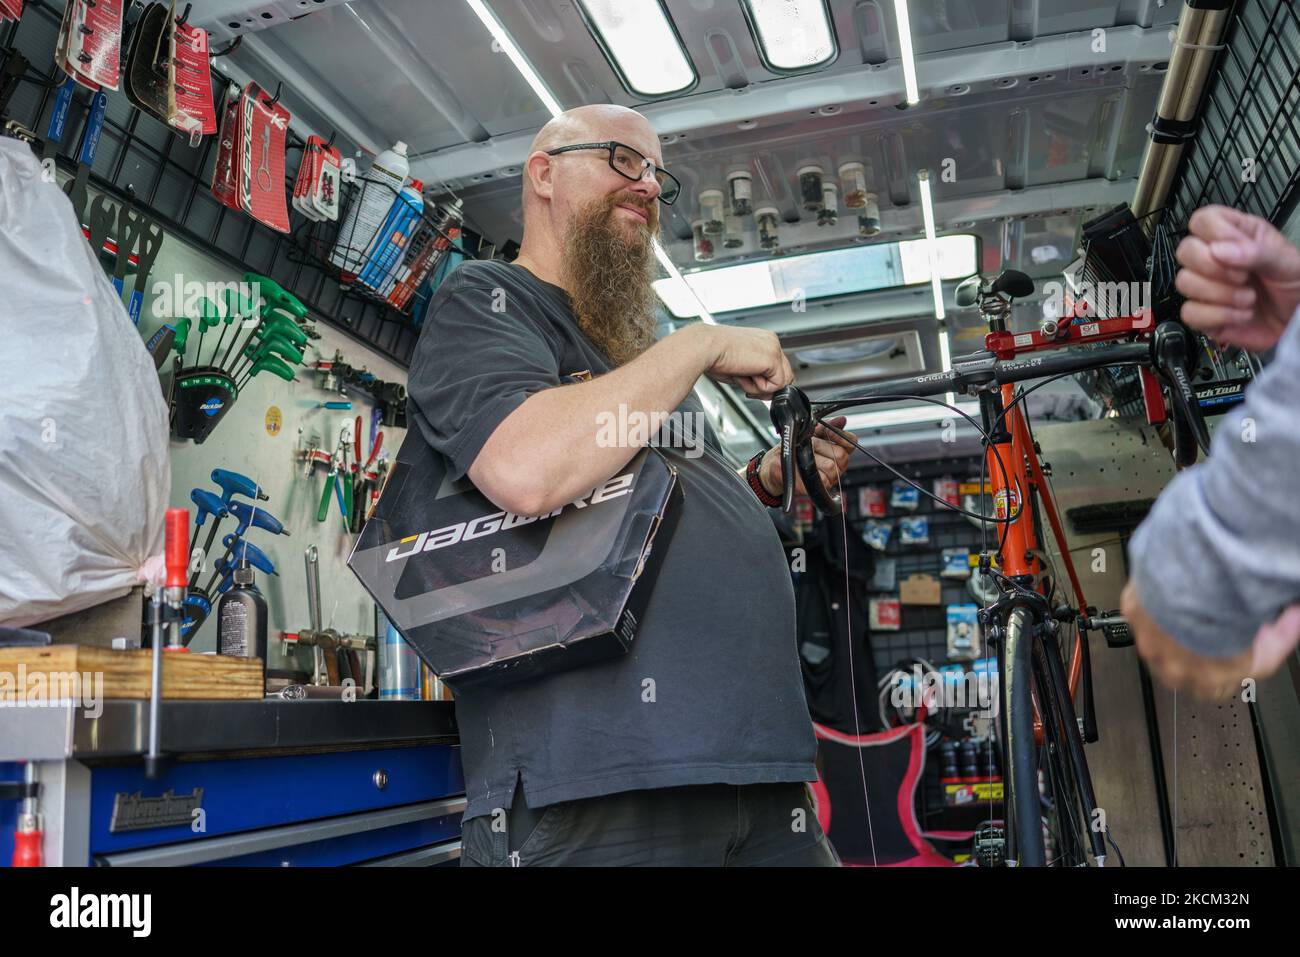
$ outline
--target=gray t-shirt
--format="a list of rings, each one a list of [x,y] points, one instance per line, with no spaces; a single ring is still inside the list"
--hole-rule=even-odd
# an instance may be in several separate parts
[[[1243,404],[1227,415],[1215,431],[1210,458],[1178,474],[1166,487],[1130,542],[1131,577],[1143,606],[1158,625],[1186,648],[1209,657],[1229,658],[1249,648],[1260,625],[1274,620],[1287,606],[1300,601],[1300,510],[1295,501],[1296,476],[1300,471],[1300,314],[1298,310],[1278,342],[1274,359],[1250,385]]]
[[[630,790],[713,783],[744,784],[815,780],[815,744],[797,660],[792,580],[774,524],[747,484],[728,464],[694,394],[677,408],[686,423],[701,423],[705,450],[660,445],[679,475],[684,494],[682,512],[632,650],[624,657],[513,686],[467,688],[456,699],[468,803],[465,820],[511,806],[516,778],[521,775],[529,808]],[[450,274],[432,300],[409,372],[409,417],[432,447],[450,459],[453,479],[464,475],[497,425],[534,392],[560,385],[572,374],[608,372],[609,362],[578,328],[565,292],[513,264],[467,261]]]

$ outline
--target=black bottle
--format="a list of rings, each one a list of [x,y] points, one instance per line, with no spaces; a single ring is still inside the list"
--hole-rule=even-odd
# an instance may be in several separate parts
[[[945,740],[940,747],[940,779],[954,779],[959,776],[956,743],[950,740]]]
[[[979,754],[978,746],[974,740],[968,739],[961,743],[959,751],[960,773],[964,779],[980,779]]]
[[[219,654],[243,657],[256,657],[262,660],[264,672],[267,654],[267,604],[260,590],[256,587],[254,571],[244,560],[233,571],[233,586],[220,600],[218,607],[218,627],[217,650]]]

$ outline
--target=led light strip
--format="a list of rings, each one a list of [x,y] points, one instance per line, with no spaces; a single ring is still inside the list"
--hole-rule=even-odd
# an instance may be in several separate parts
[[[874,412],[846,413],[847,421],[844,427],[847,431],[857,432],[866,429],[905,425],[920,424],[951,419],[960,426],[967,423],[955,411],[938,407],[927,403],[919,407],[908,407],[891,409]],[[957,409],[976,418],[979,413],[979,402],[966,401],[959,403],[953,403]]]
[[[482,0],[464,0],[484,25],[514,65],[520,74],[553,117],[560,115],[564,109],[523,55],[507,32]],[[694,289],[685,279],[670,259],[659,241],[656,237],[653,241],[653,247],[656,257],[671,279],[685,289],[698,304],[702,321],[716,325],[716,321]]]
[[[906,0],[894,0],[894,5],[900,48],[907,104],[914,105],[919,102],[919,94],[914,57],[909,13]]]
[[[932,195],[928,170],[921,170],[918,175],[921,197],[924,226],[931,277],[931,281],[936,319],[941,321],[945,319],[942,289]]]
[[[929,170],[921,170],[918,175],[922,204],[922,208],[936,319],[938,342],[942,371],[949,371],[951,367],[949,340],[946,325],[933,204],[929,175]],[[944,398],[951,404],[955,401],[955,394],[949,391]]]
[[[527,61],[510,36],[482,0],[466,0],[467,4],[482,22],[531,88],[540,98],[552,117],[559,115],[563,110],[559,103]]]

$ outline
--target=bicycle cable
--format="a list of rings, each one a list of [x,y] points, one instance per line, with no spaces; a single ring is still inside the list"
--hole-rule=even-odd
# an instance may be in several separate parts
[[[827,431],[848,442],[896,477],[945,508],[979,520],[982,538],[982,559],[987,553],[987,527],[989,523],[1003,525],[998,550],[1002,554],[1011,524],[1020,518],[1025,500],[1024,492],[1017,477],[1015,485],[1019,498],[1014,513],[1002,519],[955,506],[920,486],[860,443],[849,438],[845,431],[826,422],[822,416],[813,415],[814,421],[824,426]],[[999,429],[1008,413],[1037,389],[1077,373],[1066,372],[1047,377],[1027,388],[1022,388],[1004,408],[987,431],[968,414],[951,403],[930,396],[908,395],[872,397],[874,401],[917,400],[946,408],[965,419],[982,437],[985,448],[993,451],[1006,488],[1012,485],[1001,453],[990,436]],[[864,762],[859,745],[859,767],[873,860],[877,860]],[[847,551],[848,530],[847,512],[841,507],[842,532],[844,539],[846,597],[851,593]],[[861,740],[861,728],[856,680],[853,680],[853,704],[855,740]],[[852,630],[850,603],[846,600],[846,616],[849,632],[849,672],[854,675]],[[983,506],[983,490],[988,468],[988,458],[986,454],[981,456],[980,487],[980,501]],[[838,473],[835,485],[843,502],[843,486]],[[990,574],[1005,581],[1006,577],[990,568]],[[1107,838],[1119,854],[1107,828]],[[992,792],[990,788],[990,816],[992,812]],[[1055,569],[1053,565],[1053,577],[1055,585]]]

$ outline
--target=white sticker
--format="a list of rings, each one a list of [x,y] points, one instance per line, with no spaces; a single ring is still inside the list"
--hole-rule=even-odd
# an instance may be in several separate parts
[[[1014,336],[1014,346],[1029,346],[1033,344],[1033,334],[1018,334]]]
[[[1089,323],[1081,324],[1080,329],[1080,336],[1090,336],[1099,334],[1099,323]]]

